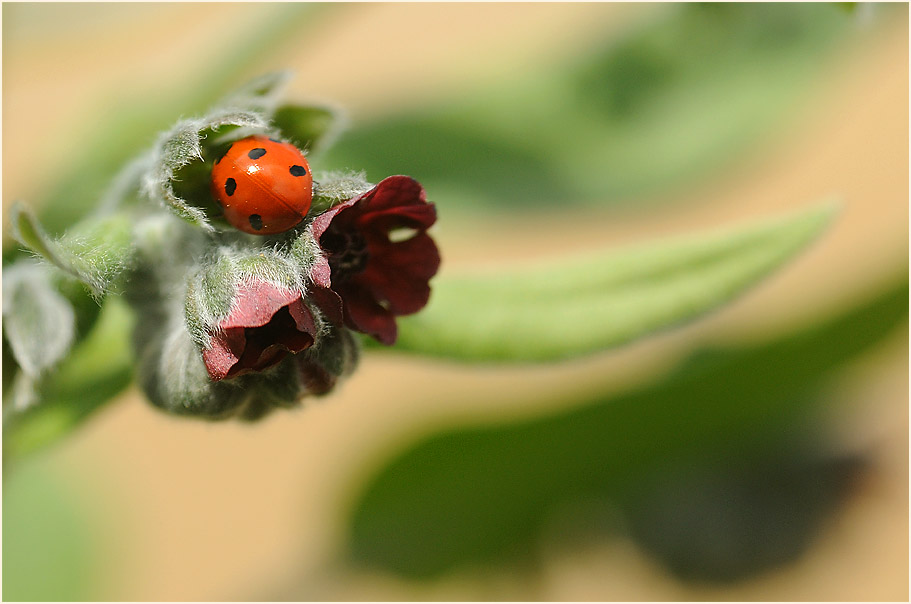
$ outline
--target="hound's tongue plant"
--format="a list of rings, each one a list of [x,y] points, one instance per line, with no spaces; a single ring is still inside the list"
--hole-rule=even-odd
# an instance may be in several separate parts
[[[362,341],[392,345],[411,353],[474,362],[550,362],[600,351],[702,315],[735,296],[791,257],[820,232],[832,212],[828,206],[730,231],[610,252],[595,249],[587,257],[555,258],[538,267],[492,273],[480,267],[467,274],[437,276],[442,257],[430,233],[445,202],[408,175],[387,176],[372,185],[360,171],[321,171],[318,151],[326,147],[333,131],[332,112],[325,108],[277,104],[287,74],[270,74],[227,96],[204,116],[180,121],[161,135],[149,151],[127,163],[94,213],[59,237],[51,238],[25,206],[12,210],[13,237],[41,258],[16,260],[4,269],[4,374],[11,375],[4,400],[7,453],[20,453],[60,437],[135,378],[153,404],[177,416],[257,419],[278,408],[295,406],[309,397],[326,395],[356,368]],[[220,164],[232,148],[230,174]]]

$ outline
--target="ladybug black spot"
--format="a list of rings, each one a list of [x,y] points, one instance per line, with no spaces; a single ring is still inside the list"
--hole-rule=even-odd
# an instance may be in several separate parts
[[[261,216],[257,214],[253,214],[249,216],[249,220],[251,227],[255,230],[260,230],[263,228],[263,224]]]
[[[248,157],[254,160],[260,158],[266,154],[266,149],[262,148],[255,148],[248,152]]]
[[[232,178],[228,178],[225,183],[225,191],[228,196],[232,196],[236,189],[236,181]]]
[[[307,170],[303,166],[297,165],[292,165],[289,170],[290,174],[294,176],[303,176],[307,174]]]

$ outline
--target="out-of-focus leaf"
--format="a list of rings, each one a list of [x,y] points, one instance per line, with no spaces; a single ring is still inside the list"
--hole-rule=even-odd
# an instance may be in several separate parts
[[[432,576],[460,566],[509,561],[532,552],[542,527],[556,512],[592,502],[628,501],[655,477],[682,465],[695,464],[722,470],[739,467],[782,447],[783,443],[806,442],[813,433],[799,428],[811,425],[822,401],[820,391],[829,376],[908,322],[908,282],[904,275],[898,284],[875,299],[822,323],[759,345],[708,351],[695,355],[662,380],[628,393],[585,401],[567,412],[509,424],[452,429],[420,439],[383,464],[358,494],[350,515],[349,553],[352,560],[410,576]]]
[[[74,314],[74,339],[77,343],[90,331],[100,312],[101,307],[84,286],[77,281],[57,272],[57,274],[48,276],[55,293],[51,298],[60,295],[67,301]],[[5,404],[16,398],[10,389],[15,380],[18,388],[26,385],[19,382],[20,367],[8,342],[8,336],[3,338],[3,390]],[[30,263],[34,261],[20,258],[9,263],[10,268],[4,268],[4,281],[8,278],[8,271],[17,271],[16,266],[22,263]],[[57,318],[51,318],[48,322],[53,323],[67,314],[64,310]],[[48,265],[42,265],[38,270],[45,271],[55,271]],[[4,311],[8,312],[13,308],[12,304],[4,303]],[[62,328],[61,333],[55,334],[55,338],[66,333],[66,329]],[[5,328],[10,329],[10,323],[6,322]],[[9,290],[4,287],[5,296]],[[46,300],[35,306],[40,307]]]
[[[314,154],[332,143],[342,125],[341,118],[337,112],[327,107],[304,106],[298,105],[285,105],[277,109],[273,116],[273,123],[282,133],[286,137],[298,147]]]
[[[3,501],[3,601],[69,602],[76,601],[90,601],[99,597],[94,588],[101,572],[93,547],[93,534],[78,496],[42,465],[30,464],[8,472],[4,468]]]
[[[11,348],[5,336],[2,340],[2,391],[5,397],[8,390],[12,384],[15,377],[19,372],[19,367]]]
[[[589,197],[603,191],[611,197],[647,194],[674,183],[691,181],[725,165],[752,142],[761,142],[778,119],[803,99],[810,83],[850,40],[851,21],[825,5],[744,4],[707,4],[676,5],[676,11],[655,26],[580,65],[566,85],[574,90],[581,107],[602,118],[572,132],[578,150],[566,168],[585,184]],[[598,174],[601,184],[584,176]]]
[[[424,354],[469,361],[545,361],[579,356],[615,346],[696,317],[729,300],[794,255],[818,234],[832,215],[832,206],[824,206],[798,215],[712,236],[695,237],[618,252],[600,253],[594,257],[569,258],[529,270],[442,277],[434,282],[430,303],[421,313],[400,320],[397,349]]]
[[[269,115],[273,112],[280,98],[293,74],[289,71],[278,71],[265,74],[253,79],[237,89],[229,93],[217,102],[215,106],[226,109],[232,109],[243,112],[251,112]]]
[[[48,267],[35,262],[21,261],[3,270],[3,303],[4,335],[10,346],[17,364],[30,377],[36,377],[59,362],[69,350],[74,340],[75,328],[75,312],[69,301],[54,288]]]
[[[858,2],[835,2],[834,5],[845,12],[852,13],[856,12]]]
[[[96,298],[101,298],[130,264],[132,251],[131,225],[126,216],[112,215],[81,223],[56,240],[49,238],[30,210],[18,204],[12,209],[11,224],[15,238],[68,275],[84,284]]]
[[[4,421],[3,447],[5,460],[13,459],[48,444],[67,434],[93,412],[125,389],[132,382],[133,360],[129,341],[133,319],[125,304],[117,297],[108,297],[97,321],[88,336],[77,345],[55,371],[38,383],[38,403],[27,410]]]
[[[851,491],[871,463],[866,457],[856,453],[825,455],[805,450],[805,443],[785,443],[748,460],[735,459],[723,464],[701,461],[669,465],[665,470],[645,479],[635,493],[622,497],[621,508],[631,534],[641,546],[682,579],[697,581],[730,582],[770,570],[796,559],[814,539],[827,517]],[[810,436],[813,431],[800,426]]]
[[[355,125],[325,157],[329,168],[364,169],[372,182],[390,174],[406,173],[420,180],[435,201],[445,201],[448,208],[521,209],[564,207],[568,204],[640,203],[645,195],[705,176],[731,162],[738,152],[767,137],[777,120],[803,99],[808,86],[849,39],[851,19],[825,5],[795,4],[672,5],[623,40],[608,36],[606,46],[577,57],[513,74],[482,90],[461,94],[452,101]]]
[[[556,203],[563,204],[573,203],[578,188],[555,169],[551,158],[535,149],[492,134],[486,124],[474,124],[460,119],[409,115],[394,117],[382,122],[361,125],[346,132],[324,155],[323,165],[343,169],[365,170],[370,181],[377,182],[390,174],[408,174],[420,181],[428,191],[432,201],[445,201],[447,209],[463,204],[488,209],[537,206]]]

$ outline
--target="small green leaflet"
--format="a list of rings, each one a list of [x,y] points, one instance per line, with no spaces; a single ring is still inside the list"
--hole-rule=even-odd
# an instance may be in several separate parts
[[[114,215],[86,221],[71,229],[59,239],[53,239],[44,230],[31,211],[23,205],[17,204],[12,208],[11,217],[12,234],[15,239],[71,277],[85,284],[96,299],[101,299],[132,261],[131,224],[125,216]]]

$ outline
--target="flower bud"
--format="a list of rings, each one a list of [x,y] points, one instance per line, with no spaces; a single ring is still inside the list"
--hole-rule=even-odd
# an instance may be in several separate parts
[[[359,344],[350,331],[342,327],[333,327],[321,340],[319,346],[315,347],[296,357],[296,362],[303,388],[304,393],[320,396],[330,393],[339,379],[352,373],[356,367],[359,360],[360,352]]]
[[[173,304],[169,316],[146,315],[140,318],[135,335],[138,365],[138,381],[151,402],[157,406],[177,414],[201,416],[215,419],[231,416],[242,404],[249,394],[238,384],[229,382],[213,382],[210,378],[198,348],[186,328],[180,307]]]
[[[211,379],[215,381],[265,369],[278,363],[289,353],[297,353],[307,349],[313,345],[318,332],[313,314],[305,303],[299,290],[295,290],[255,278],[238,283],[230,312],[209,335],[209,345],[203,350],[202,357]]]

